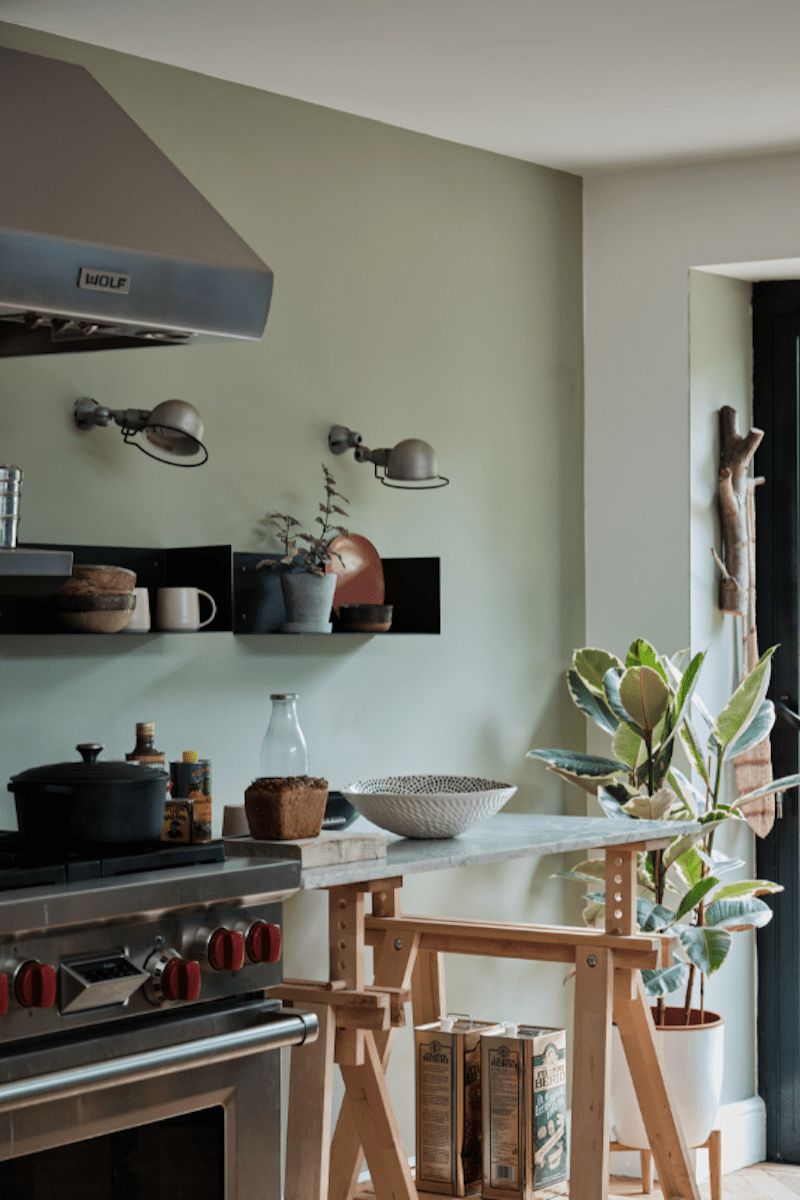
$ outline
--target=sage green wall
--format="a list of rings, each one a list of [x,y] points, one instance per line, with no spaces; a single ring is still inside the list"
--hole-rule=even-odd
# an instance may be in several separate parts
[[[172,756],[191,746],[212,759],[217,823],[224,802],[237,802],[254,773],[272,690],[297,690],[313,769],[336,786],[372,774],[441,771],[506,778],[520,787],[511,808],[554,813],[574,801],[524,753],[533,745],[581,745],[583,726],[566,699],[562,672],[584,635],[581,248],[581,184],[578,178],[166,66],[2,24],[0,38],[10,46],[83,63],[274,270],[276,293],[261,343],[5,360],[0,368],[1,459],[24,467],[21,532],[24,539],[165,546],[224,542],[243,550],[261,548],[254,526],[273,507],[312,521],[321,493],[321,461],[328,462],[350,503],[351,525],[387,556],[440,555],[442,575],[442,634],[353,641],[189,635],[109,639],[3,638],[0,743],[3,773],[71,757],[77,741],[101,740],[112,758],[131,748],[135,720],[153,719],[160,744]],[[568,901],[550,877],[558,862],[504,864],[409,879],[406,909],[494,918],[563,920]],[[71,426],[71,404],[85,394],[110,407],[148,406],[174,395],[190,400],[203,412],[211,461],[199,471],[175,471],[124,447],[116,429],[82,435]],[[452,961],[450,1003],[482,1017],[561,1022],[566,1018],[562,968]],[[369,468],[328,456],[325,438],[334,421],[357,428],[371,446],[418,435],[435,445],[450,487],[409,494],[378,487]],[[322,896],[302,896],[286,906],[286,968],[294,976],[326,968]],[[414,1146],[407,1058],[392,1083],[407,1145]],[[397,1058],[411,1054],[407,1036]]]

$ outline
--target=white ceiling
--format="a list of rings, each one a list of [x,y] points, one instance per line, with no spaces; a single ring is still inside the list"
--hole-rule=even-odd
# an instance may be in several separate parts
[[[800,148],[800,0],[224,0],[0,0],[0,19],[134,54],[511,156],[583,174],[627,166]]]

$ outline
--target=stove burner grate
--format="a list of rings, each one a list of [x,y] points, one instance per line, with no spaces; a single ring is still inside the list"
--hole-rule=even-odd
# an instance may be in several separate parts
[[[36,857],[17,833],[0,831],[0,891],[104,878],[189,865],[215,863],[225,861],[223,842],[169,844],[162,846],[137,846],[123,852],[116,847],[107,847],[84,854],[71,854],[61,861],[49,862]]]

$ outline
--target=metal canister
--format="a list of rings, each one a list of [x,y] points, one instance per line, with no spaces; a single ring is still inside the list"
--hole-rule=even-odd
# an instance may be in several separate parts
[[[19,514],[19,499],[22,476],[22,470],[15,466],[0,465],[0,549],[16,549]]]
[[[506,1024],[501,1033],[489,1032],[481,1038],[483,1148],[482,1194],[486,1200],[534,1200],[545,1188],[550,1196],[553,1188],[566,1191],[567,1163],[566,1136],[566,1034],[563,1029],[535,1026]]]
[[[503,1029],[499,1025],[456,1014],[415,1028],[416,1098],[416,1181],[418,1190],[460,1196],[481,1192],[481,1074],[480,1041],[482,1034]]]
[[[201,842],[211,840],[212,826],[211,761],[199,759],[196,751],[184,751],[181,761],[170,762],[171,795],[166,804],[163,840]]]

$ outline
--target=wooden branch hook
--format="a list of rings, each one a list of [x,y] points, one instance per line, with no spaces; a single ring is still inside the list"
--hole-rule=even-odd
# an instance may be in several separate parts
[[[737,413],[733,407],[726,405],[719,410],[720,448],[719,487],[718,491],[721,528],[724,552],[724,566],[715,550],[711,551],[721,571],[719,594],[719,607],[724,612],[747,616],[750,583],[749,562],[748,494],[751,482],[748,478],[748,469],[753,456],[764,435],[762,430],[752,427],[744,437],[739,434]]]

